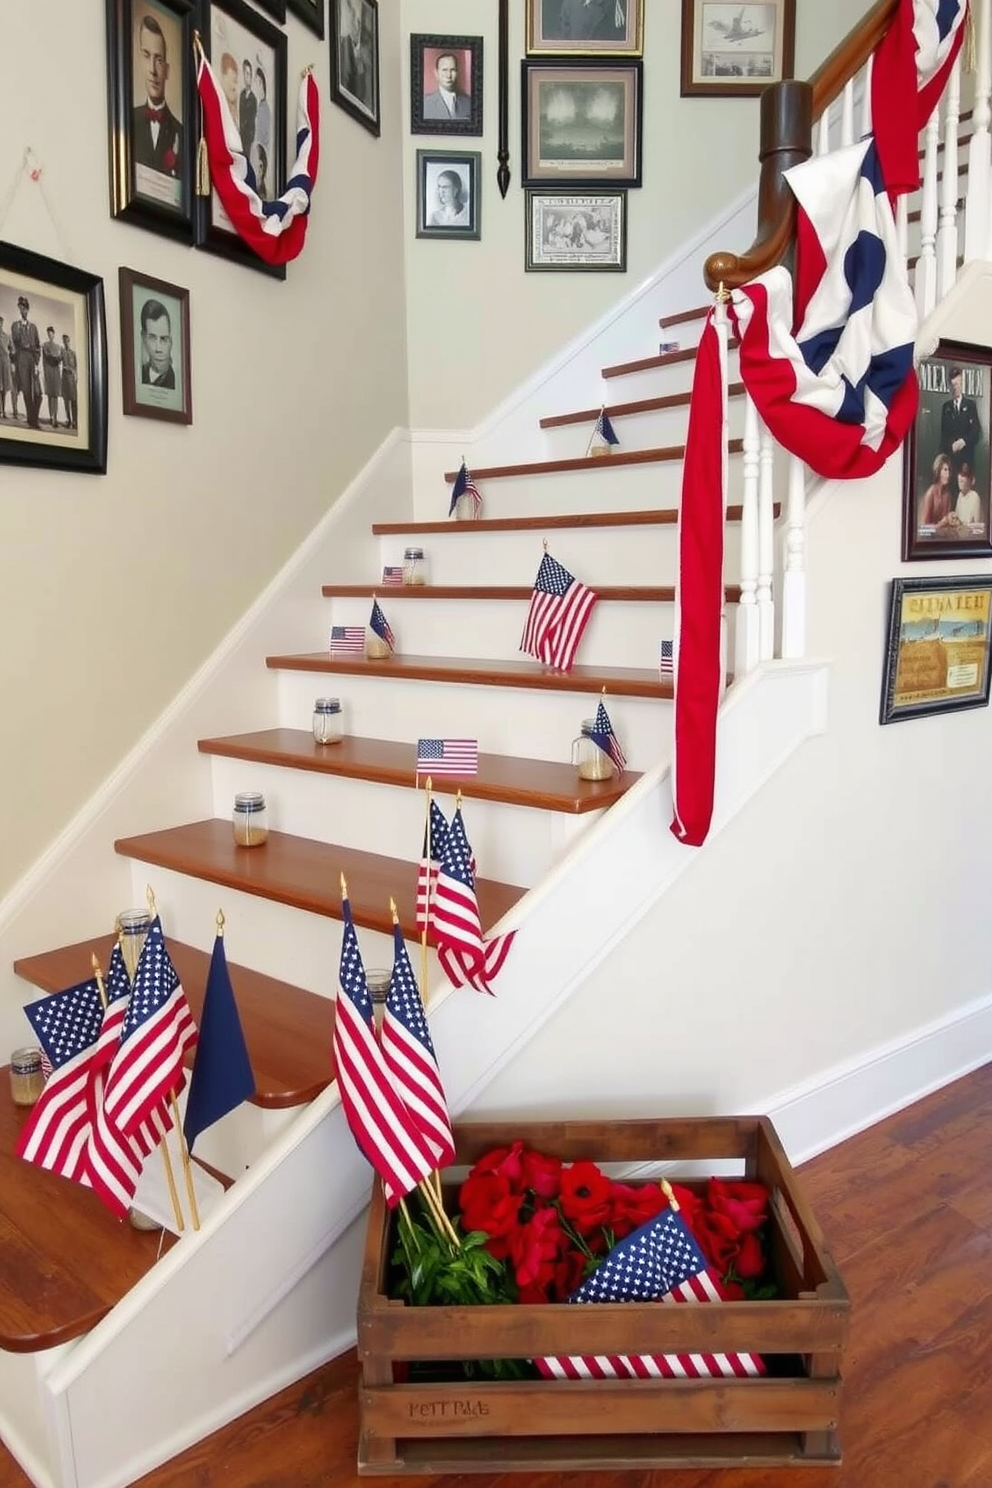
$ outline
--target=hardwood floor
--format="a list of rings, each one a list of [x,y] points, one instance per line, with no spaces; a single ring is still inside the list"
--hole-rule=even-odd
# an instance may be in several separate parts
[[[583,1488],[810,1488],[989,1488],[992,1478],[992,1188],[987,1165],[992,1125],[992,1064],[819,1157],[802,1170],[804,1186],[835,1253],[853,1302],[852,1328],[841,1421],[844,1462],[839,1468],[617,1473],[595,1472],[582,1477]],[[357,1415],[354,1355],[333,1362],[140,1481],[136,1488],[352,1488],[356,1483]],[[493,1442],[493,1473],[473,1476],[472,1488],[564,1487],[564,1474],[499,1474],[499,1442]],[[0,1446],[0,1488],[31,1488],[27,1479]],[[438,1477],[437,1488],[454,1488],[455,1478]],[[408,1480],[377,1478],[385,1488]]]

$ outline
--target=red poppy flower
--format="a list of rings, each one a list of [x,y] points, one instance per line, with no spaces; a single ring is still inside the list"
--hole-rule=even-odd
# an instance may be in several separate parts
[[[564,1242],[557,1211],[549,1207],[538,1210],[525,1225],[515,1228],[509,1238],[509,1252],[514,1265],[517,1284],[521,1290],[538,1285],[543,1292],[553,1279]]]
[[[701,1210],[696,1217],[693,1233],[709,1263],[722,1275],[726,1272],[738,1253],[740,1241],[739,1231],[726,1216],[710,1210]]]
[[[519,1192],[523,1190],[522,1176],[523,1172],[522,1155],[525,1144],[521,1141],[516,1141],[511,1146],[494,1149],[480,1157],[472,1167],[469,1177],[490,1173],[498,1173],[506,1179],[513,1190]]]
[[[769,1198],[769,1192],[764,1184],[747,1181],[731,1181],[712,1178],[707,1185],[707,1202],[711,1209],[726,1216],[740,1232],[748,1232],[760,1229],[766,1221]]]
[[[176,155],[174,150],[169,149],[165,151],[163,158],[163,163],[166,171],[170,173],[174,171],[176,164]]]
[[[734,1269],[742,1279],[756,1279],[762,1275],[765,1267],[765,1259],[761,1242],[756,1232],[750,1231],[741,1235],[738,1252],[734,1260]]]
[[[667,1207],[667,1200],[658,1184],[629,1185],[615,1182],[610,1185],[610,1215],[606,1223],[617,1239],[623,1238],[656,1216]]]
[[[534,1192],[538,1198],[548,1201],[558,1197],[562,1171],[562,1163],[560,1159],[543,1154],[532,1149],[525,1149],[521,1155],[522,1183],[525,1188]]]
[[[522,1200],[520,1195],[513,1193],[507,1179],[499,1173],[485,1173],[474,1176],[470,1174],[461,1186],[459,1201],[462,1229],[467,1232],[481,1231],[490,1236],[492,1242],[486,1247],[499,1258],[504,1258],[508,1252],[505,1238],[516,1228]]]
[[[611,1182],[601,1171],[597,1165],[589,1161],[579,1161],[562,1170],[560,1200],[561,1210],[566,1219],[570,1220],[583,1235],[607,1222],[610,1214]]]

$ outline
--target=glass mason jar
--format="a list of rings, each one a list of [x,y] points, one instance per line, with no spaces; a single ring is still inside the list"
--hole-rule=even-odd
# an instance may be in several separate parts
[[[147,909],[134,908],[120,912],[117,918],[121,952],[129,979],[133,980],[139,959],[151,925],[151,915]]]
[[[418,547],[409,547],[404,550],[403,575],[403,584],[410,586],[424,586],[427,581],[427,568],[424,550]]]
[[[42,1059],[41,1050],[36,1047],[27,1047],[13,1050],[10,1057],[10,1083],[12,1100],[15,1105],[25,1107],[33,1106],[40,1096],[44,1088],[45,1078],[42,1069]]]
[[[233,814],[233,825],[235,841],[240,847],[256,847],[264,844],[268,836],[267,813],[265,798],[261,792],[236,793]]]
[[[365,632],[365,653],[366,659],[388,659],[393,655],[392,650],[387,641],[368,625]]]
[[[580,736],[572,740],[571,753],[571,763],[576,767],[580,779],[597,781],[611,778],[613,771],[613,765],[608,754],[597,745],[592,738],[595,719],[582,720]]]
[[[315,742],[319,744],[333,744],[341,741],[343,734],[343,719],[340,700],[334,696],[315,699],[312,721],[312,731]]]

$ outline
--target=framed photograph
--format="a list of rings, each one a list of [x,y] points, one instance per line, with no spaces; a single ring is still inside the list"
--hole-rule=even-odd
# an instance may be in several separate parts
[[[380,133],[380,81],[378,7],[377,0],[329,0],[330,87],[331,99],[377,137]]]
[[[894,578],[891,585],[888,636],[879,722],[884,724],[941,712],[988,706],[990,691],[990,612],[992,608],[992,575],[973,575],[964,578]]]
[[[483,37],[412,34],[411,39],[411,134],[483,135]]]
[[[102,474],[107,470],[107,350],[103,280],[95,275],[0,241],[0,462]]]
[[[642,63],[639,59],[622,63],[592,62],[581,64],[560,59],[538,62],[522,61],[522,185],[527,186],[553,185],[592,190],[601,186],[638,187],[641,180],[642,102]]]
[[[576,193],[542,192],[533,188],[526,191],[526,249],[525,266],[527,271],[626,271],[626,218],[627,196],[625,190]]]
[[[284,191],[286,176],[287,42],[285,34],[242,0],[202,0],[202,40],[241,136],[243,148],[253,167],[262,199],[274,199]],[[214,189],[208,197],[196,197],[196,246],[282,280],[286,275],[286,266],[266,264],[238,235]]]
[[[992,411],[992,349],[942,340],[932,356],[922,358],[918,368],[920,395],[917,416],[906,440],[904,462],[902,556],[904,560],[991,557],[990,504],[992,497],[992,462],[989,443]]]
[[[763,0],[759,3],[726,3],[722,0],[682,0],[681,96],[757,96],[770,84],[792,77],[794,69],[796,0]]]
[[[192,45],[195,0],[107,0],[108,81],[111,214],[134,225],[190,243],[194,235],[194,165],[198,125]]]
[[[604,54],[643,56],[645,0],[526,0],[526,51],[530,56],[562,54],[592,56]]]
[[[325,12],[326,0],[287,0],[289,11],[304,23],[318,38],[323,39],[325,35]]]
[[[417,238],[480,239],[480,208],[481,152],[441,152],[417,150]]]
[[[287,0],[254,0],[255,4],[275,21],[281,24],[286,20]]]
[[[192,421],[189,291],[124,267],[119,267],[119,283],[123,403],[123,414],[191,425]]]

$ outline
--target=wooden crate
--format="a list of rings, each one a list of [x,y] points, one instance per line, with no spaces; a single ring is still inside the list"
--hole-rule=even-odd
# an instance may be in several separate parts
[[[651,1304],[568,1306],[411,1307],[386,1295],[388,1260],[393,1247],[390,1217],[378,1184],[371,1206],[358,1306],[360,1433],[358,1468],[364,1474],[650,1468],[829,1463],[840,1461],[838,1426],[842,1356],[848,1330],[849,1303],[845,1289],[770,1120],[755,1117],[518,1124],[473,1123],[456,1126],[457,1165],[469,1165],[488,1150],[523,1137],[530,1146],[570,1162],[583,1157],[602,1163],[712,1163],[743,1158],[745,1175],[765,1182],[772,1194],[768,1243],[782,1295],[774,1300],[666,1308]],[[745,1379],[500,1380],[444,1378],[447,1361],[583,1354],[757,1351],[770,1358],[769,1376]],[[409,1379],[413,1361],[438,1361],[435,1382]],[[457,1208],[457,1184],[451,1185],[448,1208]]]

